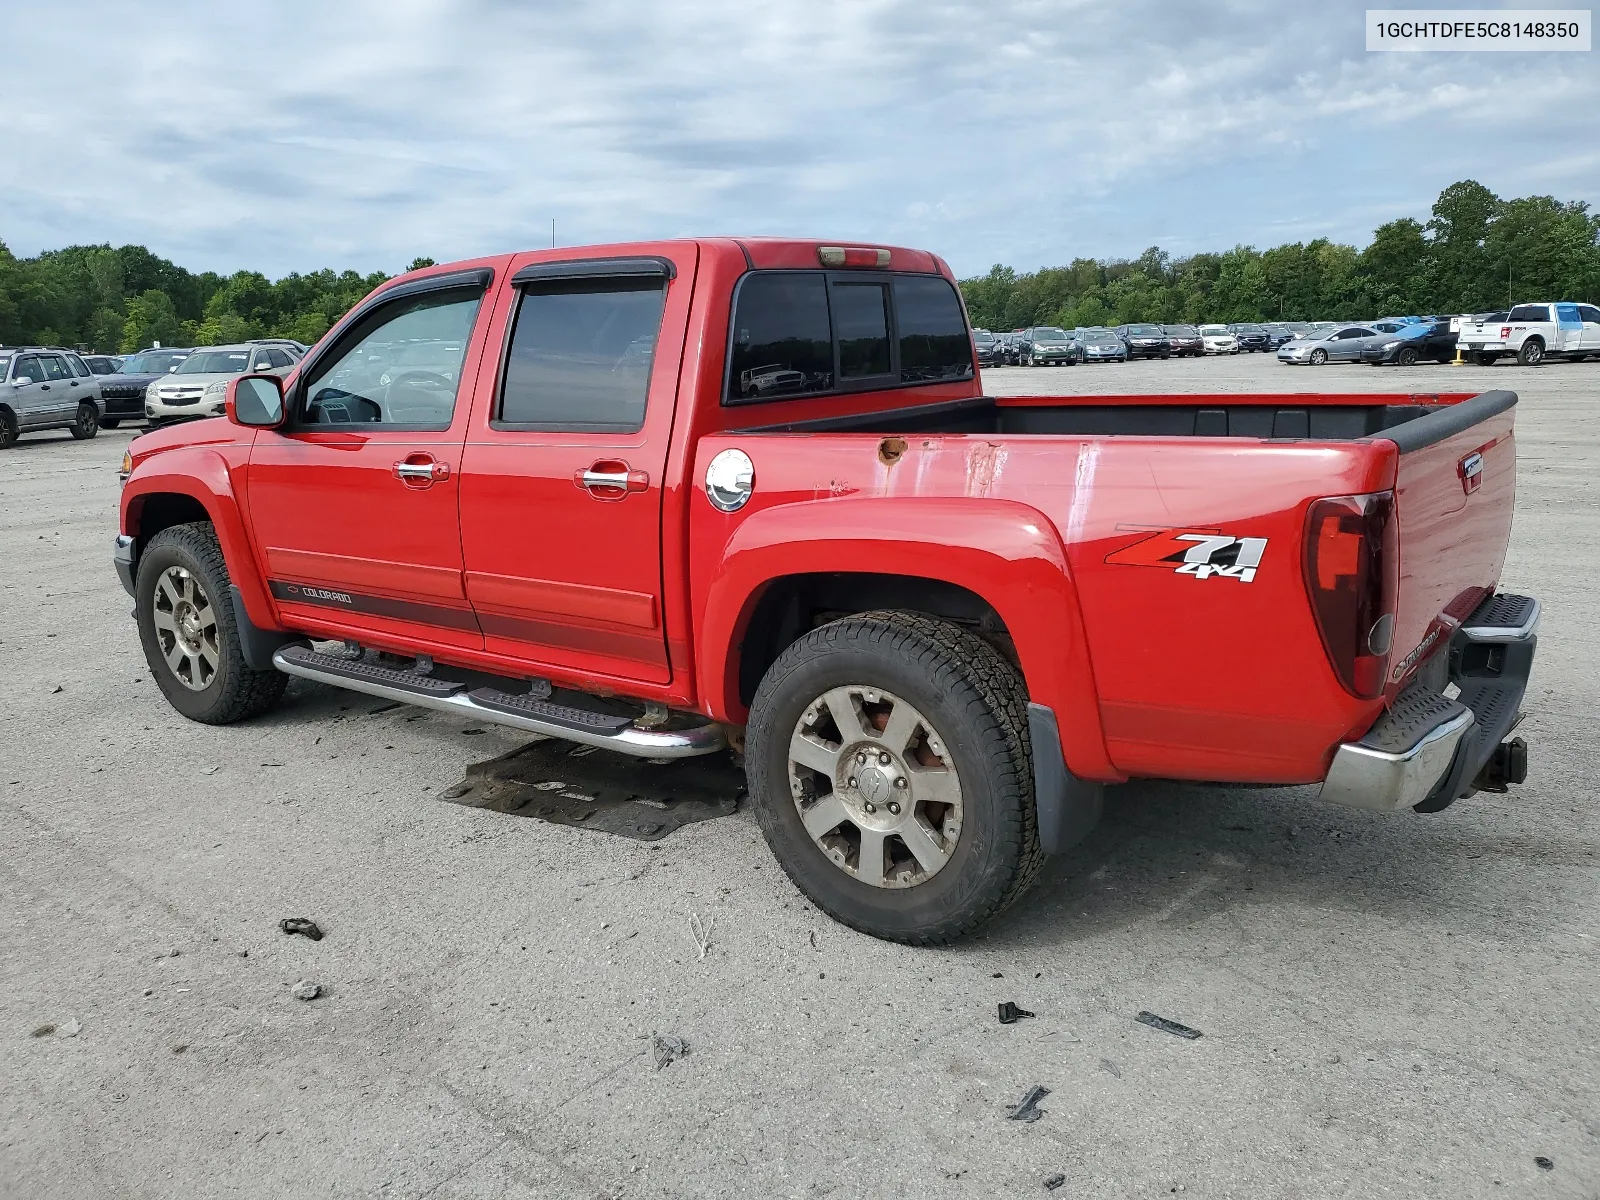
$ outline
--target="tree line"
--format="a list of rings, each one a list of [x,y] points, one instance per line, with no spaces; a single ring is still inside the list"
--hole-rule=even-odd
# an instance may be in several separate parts
[[[214,272],[193,273],[139,246],[73,246],[20,260],[0,241],[0,345],[35,344],[81,346],[100,353],[130,352],[157,344],[176,346],[222,345],[258,337],[290,337],[310,345],[359,300],[391,276],[324,269],[307,274],[292,273],[274,282],[259,272],[240,271],[226,277]],[[418,258],[408,269],[432,265],[432,259]]]
[[[1380,226],[1364,250],[1322,239],[1259,250],[1249,246],[1176,258],[1153,246],[1134,260],[1073,259],[1070,265],[1023,274],[1003,265],[961,283],[973,325],[1000,331],[1042,323],[1071,327],[1144,321],[1185,323],[1272,320],[1362,319],[1390,315],[1489,311],[1520,299],[1600,300],[1600,218],[1583,203],[1544,196],[1504,199],[1470,179],[1442,191],[1425,223],[1404,217]],[[0,344],[81,345],[100,352],[132,351],[151,345],[215,345],[266,336],[291,337],[310,344],[388,275],[326,270],[271,280],[257,271],[195,274],[139,246],[74,246],[18,260],[0,241]],[[432,264],[420,257],[408,269]]]
[[[1138,322],[1187,323],[1280,320],[1360,320],[1386,315],[1454,314],[1495,310],[1522,300],[1557,299],[1600,302],[1600,218],[1582,201],[1561,202],[1547,195],[1503,200],[1477,181],[1453,183],[1440,194],[1426,223],[1404,217],[1382,225],[1364,249],[1320,239],[1259,250],[1248,246],[1176,259],[1154,246],[1133,260],[1074,259],[1069,265],[1024,274],[998,264],[985,275],[960,282],[974,326],[999,331],[1044,324],[1069,328]]]

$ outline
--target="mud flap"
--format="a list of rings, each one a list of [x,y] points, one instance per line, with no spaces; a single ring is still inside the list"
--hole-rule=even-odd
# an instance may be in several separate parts
[[[1066,766],[1056,716],[1049,707],[1031,702],[1028,709],[1039,839],[1045,854],[1061,854],[1082,841],[1097,825],[1103,810],[1103,785],[1077,778]]]
[[[229,591],[240,643],[241,654],[247,666],[253,670],[261,671],[274,669],[273,656],[278,649],[290,643],[311,644],[304,635],[275,630],[263,630],[251,621],[237,584],[229,584]]]

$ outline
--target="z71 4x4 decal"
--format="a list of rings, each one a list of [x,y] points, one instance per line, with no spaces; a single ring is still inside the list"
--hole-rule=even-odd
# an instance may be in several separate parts
[[[1166,530],[1154,533],[1128,546],[1109,554],[1105,560],[1108,565],[1160,567],[1202,580],[1215,577],[1233,579],[1243,583],[1253,582],[1269,541],[1263,537],[1239,537],[1213,530]]]

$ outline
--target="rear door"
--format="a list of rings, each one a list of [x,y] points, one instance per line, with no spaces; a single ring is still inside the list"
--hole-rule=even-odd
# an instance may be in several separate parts
[[[55,422],[69,419],[76,411],[82,389],[64,355],[57,354],[41,354],[39,361],[44,373],[48,399],[42,407],[41,420],[48,422]]]
[[[1587,353],[1600,355],[1600,309],[1592,305],[1578,305],[1578,312],[1583,324],[1582,349]]]
[[[285,614],[309,622],[335,625],[349,637],[404,638],[404,644],[480,648],[483,639],[464,592],[458,510],[461,453],[471,401],[459,382],[474,378],[488,332],[490,306],[483,302],[492,272],[487,268],[445,273],[395,286],[373,298],[302,374],[288,395],[291,418],[280,430],[259,430],[253,445],[248,478],[248,512],[273,596]],[[374,347],[394,343],[439,348],[439,369],[425,378],[396,381],[384,377]]]
[[[484,632],[486,649],[522,660],[531,672],[570,671],[659,684],[670,680],[663,616],[661,545],[662,487],[698,248],[674,242],[627,258],[555,259],[547,252],[515,259],[505,342],[492,389],[484,388],[464,451],[461,518],[466,590]]]

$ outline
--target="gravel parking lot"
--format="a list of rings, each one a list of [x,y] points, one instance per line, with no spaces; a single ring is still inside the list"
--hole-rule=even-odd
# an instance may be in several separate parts
[[[1594,724],[1600,701],[1595,563],[1600,560],[1600,365],[1290,369],[1258,356],[985,372],[990,392],[1519,390],[1520,496],[1504,586],[1542,597],[1546,618],[1529,706],[1529,782],[1508,796],[1480,795],[1436,816],[1382,816],[1318,806],[1311,789],[1241,789],[1138,783],[1112,790],[1100,829],[978,940],[937,952],[876,943],[819,917],[776,869],[748,812],[686,828],[653,846],[440,802],[468,764],[514,749],[518,735],[296,681],[282,711],[240,727],[212,729],[179,719],[151,684],[110,558],[124,429],[84,442],[31,436],[0,457],[0,877],[6,951],[0,957],[0,1195],[22,1197],[363,1195],[429,1197],[1600,1196],[1600,1026],[1594,1021],[1600,918]],[[1011,1122],[1006,1112],[1035,1083],[1051,1089],[1038,1123]],[[649,1048],[652,1031],[684,1038],[689,1054],[659,1070]],[[1191,1042],[1134,1022],[1144,1009],[1204,1031]],[[312,916],[328,933],[320,943],[278,933],[281,917]],[[1010,999],[1037,1016],[1001,1027],[995,1005]],[[309,1004],[289,993],[304,978],[328,989]],[[690,932],[691,913],[712,930],[704,956]]]

